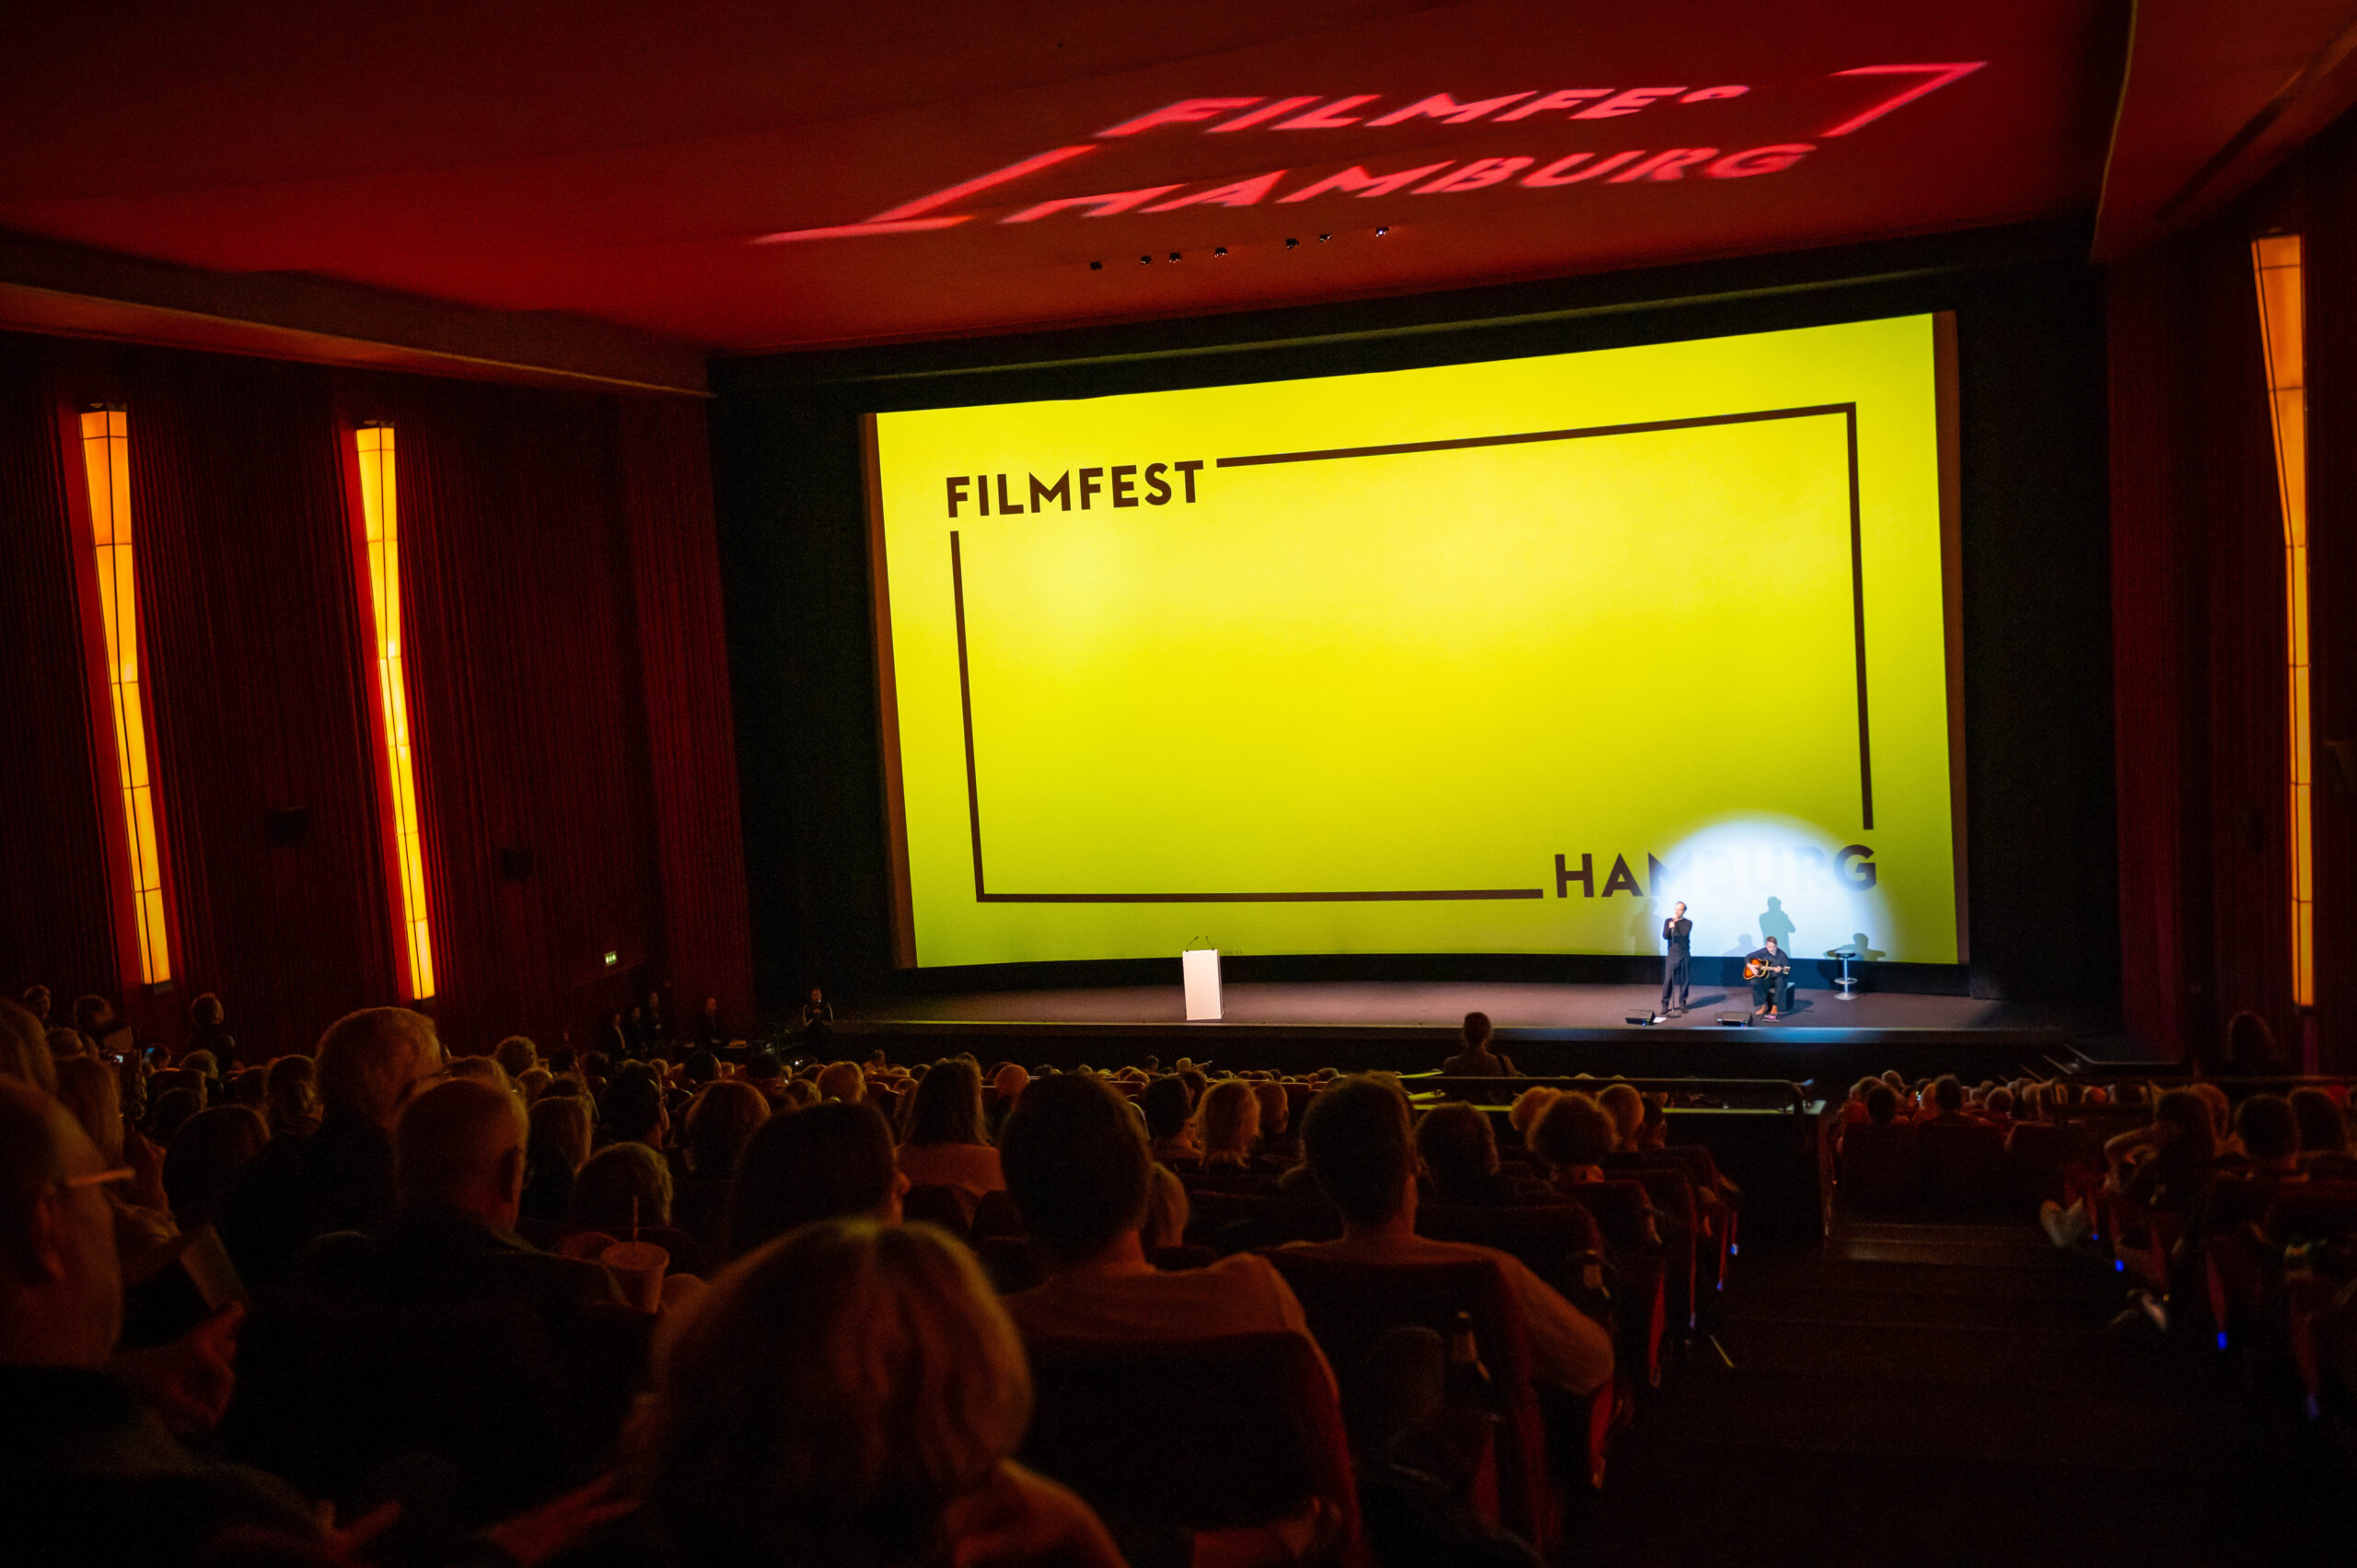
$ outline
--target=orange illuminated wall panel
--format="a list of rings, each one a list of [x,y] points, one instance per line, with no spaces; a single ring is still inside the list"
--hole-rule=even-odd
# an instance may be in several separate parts
[[[2314,1005],[2312,751],[2309,681],[2303,245],[2299,235],[2270,235],[2254,240],[2253,250],[2285,544],[2287,659],[2286,691],[2288,730],[2286,842],[2292,932],[2291,963],[2294,1001],[2301,1008]]]
[[[104,665],[93,686],[119,791],[122,852],[113,856],[118,907],[129,917],[117,920],[135,935],[136,970],[124,955],[125,981],[146,986],[165,985],[173,976],[172,939],[157,793],[153,778],[154,732],[144,694],[134,536],[130,494],[128,418],[122,409],[93,409],[78,416],[89,524],[84,583],[86,612],[95,611],[90,645]]]
[[[402,642],[400,536],[395,432],[390,425],[368,425],[355,432],[362,512],[366,627],[373,634],[374,663],[380,714],[380,765],[386,776],[396,886],[393,913],[401,939],[398,944],[407,999],[423,1000],[435,993],[428,898]]]

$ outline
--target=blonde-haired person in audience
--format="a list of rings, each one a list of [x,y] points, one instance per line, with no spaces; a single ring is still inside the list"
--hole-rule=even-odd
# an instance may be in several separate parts
[[[1550,1087],[1535,1086],[1518,1095],[1509,1109],[1508,1122],[1513,1131],[1527,1144],[1530,1130],[1546,1109],[1566,1091]]]
[[[1196,1112],[1204,1171],[1219,1168],[1240,1171],[1252,1169],[1252,1155],[1259,1137],[1260,1105],[1250,1085],[1232,1076],[1209,1086]]]
[[[998,1151],[993,1146],[987,1127],[981,1073],[973,1061],[954,1057],[933,1066],[913,1092],[905,1137],[897,1154],[898,1168],[912,1186],[946,1186],[960,1191],[969,1206],[986,1193],[1004,1187]]]
[[[1140,1231],[1141,1245],[1149,1254],[1156,1249],[1182,1245],[1191,1215],[1191,1206],[1183,1183],[1172,1170],[1157,1163],[1152,1167],[1148,1201]]]
[[[823,1100],[860,1103],[865,1098],[865,1077],[859,1064],[845,1062],[829,1063],[817,1074],[815,1083],[819,1096]]]
[[[1635,1087],[1628,1083],[1616,1081],[1606,1086],[1595,1097],[1598,1105],[1614,1119],[1618,1140],[1617,1147],[1622,1150],[1637,1149],[1644,1124],[1644,1106],[1643,1097]]]
[[[1013,1462],[1031,1413],[1030,1382],[1020,1340],[969,1253],[938,1230],[842,1218],[811,1225],[764,1247],[718,1276],[701,1303],[657,1343],[653,1394],[641,1420],[630,1486],[645,1505],[596,1560],[625,1568],[731,1568],[743,1563],[956,1564],[960,1568],[1051,1562],[1073,1568],[1121,1568],[1120,1552],[1084,1502]]]
[[[593,1108],[586,1098],[569,1094],[549,1094],[529,1106],[528,1116],[528,1184],[519,1201],[522,1216],[546,1224],[563,1224],[568,1217],[575,1176],[590,1156],[593,1135]]]

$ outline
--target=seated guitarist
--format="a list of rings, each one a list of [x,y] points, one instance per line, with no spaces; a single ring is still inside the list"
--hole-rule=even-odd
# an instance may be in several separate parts
[[[1764,947],[1747,955],[1746,974],[1750,978],[1756,1016],[1763,1013],[1770,1018],[1778,1017],[1781,1009],[1789,1008],[1792,968],[1790,958],[1781,949],[1775,936],[1765,937]]]

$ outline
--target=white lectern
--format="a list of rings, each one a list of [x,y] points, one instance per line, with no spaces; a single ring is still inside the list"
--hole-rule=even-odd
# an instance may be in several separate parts
[[[1220,958],[1218,949],[1193,949],[1181,952],[1187,1020],[1191,1021],[1217,1021],[1223,1017]]]

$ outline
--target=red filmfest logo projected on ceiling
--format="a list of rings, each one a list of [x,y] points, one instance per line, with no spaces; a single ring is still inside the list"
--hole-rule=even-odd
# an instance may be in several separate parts
[[[1025,224],[1062,215],[1102,217],[1134,212],[1156,215],[1204,204],[1236,208],[1338,197],[1460,193],[1503,186],[1536,191],[1595,182],[1614,185],[1699,179],[1742,179],[1781,172],[1802,161],[1822,142],[1846,136],[1981,68],[1987,62],[1868,64],[1831,74],[1834,78],[1889,78],[1873,85],[1889,88],[1811,138],[1731,148],[1681,145],[1574,151],[1546,158],[1537,154],[1494,155],[1372,170],[1363,164],[1300,174],[1293,166],[1189,192],[1190,180],[1039,201],[1004,213],[999,224]],[[888,209],[863,222],[785,231],[759,237],[751,243],[765,244],[937,230],[966,224],[981,214],[940,211],[1093,152],[1107,142],[1196,126],[1203,135],[1442,125],[1527,125],[1536,133],[1552,122],[1616,121],[1655,110],[1647,124],[1676,131],[1658,110],[1744,97],[1747,86],[1590,87],[1518,92],[1460,102],[1446,91],[1382,110],[1380,95],[1192,98],[1179,100],[1101,130],[1091,142],[1057,147]]]

